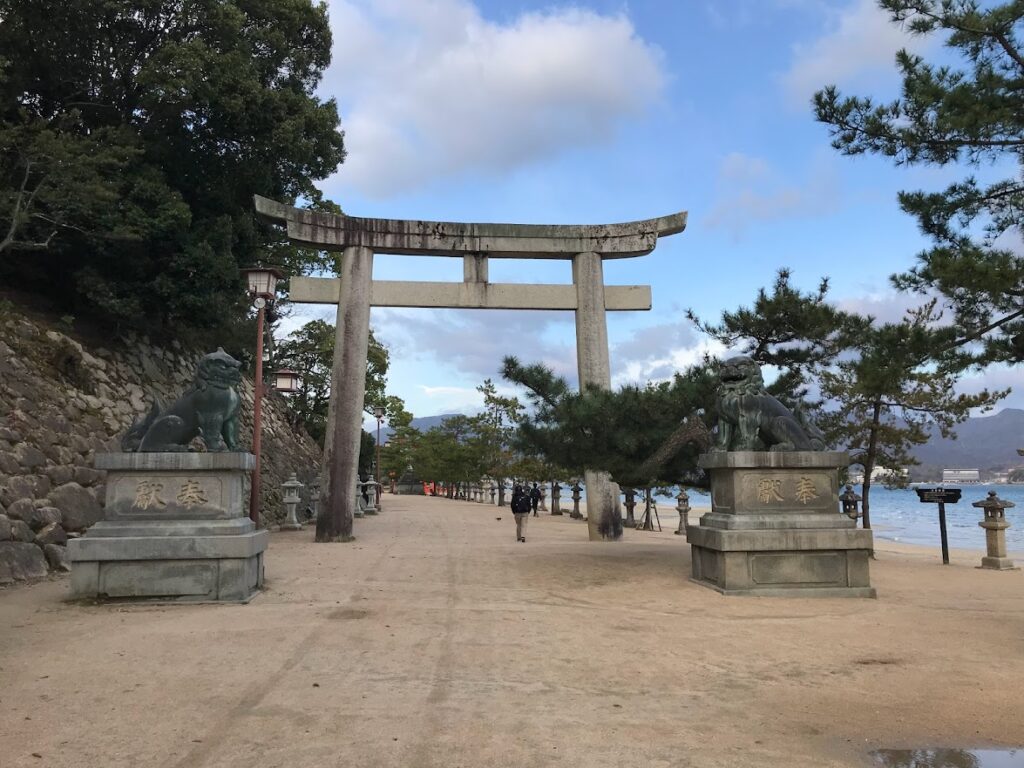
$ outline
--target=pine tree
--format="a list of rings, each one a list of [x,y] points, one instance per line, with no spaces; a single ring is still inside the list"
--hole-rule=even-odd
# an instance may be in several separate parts
[[[1024,151],[1024,2],[1017,0],[983,8],[974,0],[880,0],[879,5],[912,35],[945,35],[945,45],[963,59],[963,68],[927,64],[923,58],[901,49],[895,61],[902,78],[902,96],[890,103],[878,103],[869,97],[844,97],[831,85],[813,96],[816,118],[829,126],[834,148],[847,155],[870,153],[892,158],[897,165],[982,166],[1007,167],[1013,175],[993,183],[982,183],[972,174],[940,191],[901,192],[898,198],[901,208],[916,219],[921,230],[932,240],[932,246],[918,255],[916,267],[892,278],[897,287],[927,294],[939,293],[954,311],[958,334],[947,343],[968,346],[977,362],[1024,359],[1024,264],[1020,228],[1024,221],[1024,177],[1020,171]]]
[[[873,471],[878,467],[887,467],[899,477],[917,462],[911,454],[912,447],[926,443],[936,431],[944,437],[955,436],[953,429],[976,409],[986,411],[1008,392],[982,392],[972,395],[955,393],[957,371],[933,355],[948,337],[947,329],[936,330],[932,327],[939,318],[934,300],[910,313],[902,322],[882,324],[863,331],[856,342],[834,363],[820,372],[821,393],[829,402],[829,408],[819,416],[819,423],[832,444],[849,451],[852,463],[863,468],[862,498],[863,526],[870,529],[870,493]]]
[[[820,366],[830,361],[870,324],[870,319],[841,311],[828,301],[829,280],[821,278],[816,290],[804,293],[790,284],[791,272],[787,269],[780,269],[770,292],[762,287],[751,306],[723,312],[719,323],[703,322],[691,309],[685,314],[699,329],[721,343],[724,347],[749,356],[762,366],[771,366],[779,371],[778,377],[768,385],[769,392],[789,405],[795,405],[808,394],[807,386]]]
[[[498,482],[498,505],[503,507],[505,496],[505,479],[511,476],[513,466],[518,458],[513,445],[516,428],[522,413],[522,405],[516,398],[499,395],[492,380],[488,378],[476,389],[484,396],[484,409],[473,421],[472,425],[475,435],[473,440],[474,448],[480,458],[483,472]]]
[[[699,448],[691,441],[660,463],[652,465],[649,461],[671,436],[683,420],[702,411],[711,415],[716,381],[713,365],[707,364],[693,367],[675,376],[671,381],[625,386],[613,392],[594,388],[584,394],[574,391],[563,378],[555,376],[550,369],[540,364],[524,365],[513,357],[505,357],[502,374],[505,379],[524,387],[532,410],[519,422],[518,443],[522,450],[572,474],[581,475],[586,467],[600,467],[609,473],[614,481],[629,487],[647,487],[697,483],[700,475],[696,462]]]
[[[769,389],[793,408],[802,405],[791,389],[796,382],[820,396],[813,418],[833,447],[851,452],[851,462],[864,468],[862,495],[865,527],[870,527],[870,494],[872,469],[880,465],[900,470],[915,464],[909,449],[927,441],[933,429],[946,436],[975,409],[986,410],[1007,393],[982,391],[976,395],[957,395],[953,389],[966,361],[956,350],[957,328],[940,325],[941,316],[935,299],[912,311],[900,322],[879,324],[872,318],[838,310],[827,301],[827,281],[822,281],[817,292],[801,293],[788,286],[788,273],[782,270],[770,295],[762,288],[752,308],[723,313],[720,325],[701,324],[701,328],[729,346],[737,346],[762,365],[777,365],[781,374]]]

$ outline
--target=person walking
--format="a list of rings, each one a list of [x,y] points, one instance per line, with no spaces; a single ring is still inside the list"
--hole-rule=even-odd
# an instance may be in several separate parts
[[[530,507],[530,501],[529,494],[518,484],[514,486],[511,501],[511,509],[516,522],[516,527],[517,541],[521,542],[525,542],[525,528],[529,517]]]
[[[531,504],[533,516],[538,516],[538,506],[542,496],[542,494],[536,482],[534,482],[532,488],[529,492],[529,497]]]

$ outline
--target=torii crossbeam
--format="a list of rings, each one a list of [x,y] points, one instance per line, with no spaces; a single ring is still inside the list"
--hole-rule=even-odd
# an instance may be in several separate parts
[[[290,299],[296,303],[337,304],[336,343],[324,460],[325,474],[317,540],[348,540],[352,535],[365,381],[370,306],[399,307],[574,310],[580,386],[610,387],[610,370],[605,311],[650,310],[650,286],[604,286],[602,260],[641,256],[652,252],[659,238],[684,231],[688,214],[684,212],[635,222],[599,225],[532,225],[442,222],[364,218],[302,210],[256,195],[255,205],[258,215],[286,226],[289,239],[295,244],[342,253],[339,278],[294,277],[290,283]],[[465,278],[461,283],[372,280],[373,253],[463,257]],[[573,261],[573,285],[492,284],[488,280],[488,258],[560,259]],[[604,471],[587,471],[585,476],[590,539],[620,539],[622,531],[615,488]]]

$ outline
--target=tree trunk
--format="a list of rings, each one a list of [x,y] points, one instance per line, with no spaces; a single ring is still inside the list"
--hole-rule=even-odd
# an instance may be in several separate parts
[[[864,463],[864,480],[862,486],[862,520],[863,528],[870,529],[870,505],[869,498],[871,483],[871,475],[876,463],[878,436],[878,432],[880,424],[881,403],[877,400],[873,405],[873,409],[869,440]]]

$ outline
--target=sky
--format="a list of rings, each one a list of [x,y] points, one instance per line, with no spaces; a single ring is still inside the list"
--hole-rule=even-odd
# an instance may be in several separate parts
[[[607,314],[613,385],[667,378],[714,347],[683,315],[689,307],[707,321],[749,303],[786,266],[795,285],[810,291],[827,275],[832,301],[892,321],[920,299],[893,291],[888,277],[911,266],[928,243],[895,200],[900,189],[940,189],[963,173],[950,168],[897,168],[881,157],[844,157],[831,147],[826,127],[815,122],[809,101],[816,89],[835,83],[845,93],[888,99],[899,94],[893,54],[902,46],[928,57],[946,56],[937,43],[905,34],[870,0],[584,0],[569,4],[523,0],[328,0],[334,54],[318,93],[338,101],[348,156],[320,188],[349,215],[400,219],[561,224],[622,222],[688,211],[686,231],[661,240],[651,255],[605,262],[605,283],[652,285],[653,310]],[[401,396],[414,416],[477,411],[483,401],[475,388],[486,378],[499,382],[503,356],[544,363],[576,383],[576,361],[572,312],[373,309],[370,326],[391,352],[388,393]],[[376,255],[375,279],[462,281],[462,259]],[[490,260],[490,282],[572,283],[570,261]],[[960,380],[963,391],[1012,386],[1015,391],[1002,405],[1024,408],[1024,368],[997,368]],[[281,327],[285,333],[315,316],[333,320],[333,308],[299,305]]]

